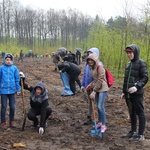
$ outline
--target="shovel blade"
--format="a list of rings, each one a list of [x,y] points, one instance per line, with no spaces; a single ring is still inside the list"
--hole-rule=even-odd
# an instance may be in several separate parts
[[[102,133],[100,129],[97,128],[97,130],[93,129],[91,131],[91,135],[92,137],[97,136],[102,137]]]

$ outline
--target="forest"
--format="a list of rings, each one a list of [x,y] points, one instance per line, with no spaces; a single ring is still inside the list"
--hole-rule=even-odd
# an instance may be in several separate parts
[[[45,53],[52,53],[50,52],[55,51],[60,47],[66,47],[69,51],[75,52],[76,47],[80,47],[83,55],[84,51],[92,47],[96,47],[99,48],[101,53],[100,58],[106,66],[112,70],[117,77],[121,77],[123,73],[126,62],[128,61],[124,52],[125,47],[130,44],[136,44],[140,47],[141,51],[140,57],[146,61],[149,68],[150,42],[150,27],[149,29],[150,21],[150,4],[149,0],[144,4],[138,8],[140,14],[135,14],[133,10],[129,1],[125,0],[123,7],[124,16],[120,16],[112,17],[107,20],[104,18],[97,15],[94,19],[91,16],[83,14],[83,13],[75,9],[61,10],[55,10],[51,8],[47,11],[40,9],[34,9],[30,6],[26,7],[23,7],[20,1],[12,0],[0,0],[0,50],[2,51],[14,53],[19,53],[20,49],[24,51],[31,49],[36,53],[40,54]]]

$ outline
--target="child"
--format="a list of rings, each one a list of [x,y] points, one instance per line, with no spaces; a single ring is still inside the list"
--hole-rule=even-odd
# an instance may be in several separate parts
[[[66,72],[69,76],[69,82],[70,88],[73,93],[74,96],[76,92],[76,88],[75,81],[78,81],[80,82],[78,83],[80,88],[81,88],[81,85],[80,80],[78,80],[78,76],[80,75],[81,71],[81,70],[78,65],[75,64],[67,61],[64,62],[58,65],[59,72],[61,73]]]
[[[86,91],[85,89],[92,81],[92,77],[90,72],[90,68],[88,64],[86,63],[84,67],[84,72],[83,72],[81,88],[82,92],[87,92],[88,98],[88,108],[89,106],[88,111],[89,109],[88,113],[87,120],[88,121],[84,122],[84,125],[87,125],[92,123],[92,106],[90,98],[89,100],[90,91]],[[89,56],[89,54],[94,53],[99,57],[100,53],[99,49],[95,47],[91,48],[87,51],[87,56]],[[103,66],[103,63],[101,62],[98,63]]]
[[[102,133],[106,131],[106,117],[105,106],[105,102],[107,94],[107,92],[109,89],[106,78],[105,69],[99,64],[99,60],[97,55],[94,52],[87,57],[87,63],[90,67],[91,71],[91,74],[93,78],[93,80],[86,88],[88,91],[90,86],[90,88],[94,90],[92,92],[89,96],[91,100],[94,100],[94,98],[97,106],[98,112],[98,122],[97,127],[100,128]],[[98,67],[99,66],[101,67]]]
[[[19,83],[20,80],[18,68],[17,67],[13,65],[14,59],[12,55],[12,54],[7,53],[9,54],[5,54],[3,61],[3,65],[1,66],[0,67],[0,85],[1,103],[1,125],[2,129],[6,129],[6,116],[7,102],[7,98],[9,101],[9,105],[10,109],[9,116],[9,123],[10,127],[15,127],[14,119],[15,111],[15,93],[19,94],[21,89]]]
[[[28,86],[30,85],[26,84],[24,79],[23,78],[24,89],[29,90],[30,92],[30,105],[31,107],[28,113],[27,114],[29,120],[33,121],[33,126],[31,127],[35,128],[39,127],[38,126],[39,121],[37,117],[39,114],[40,116],[40,121],[39,134],[43,134],[45,130],[46,126],[46,122],[48,118],[51,114],[52,113],[52,109],[49,107],[48,100],[48,92],[43,83],[41,82],[37,83],[34,87],[32,86]],[[24,74],[21,71],[20,73],[20,77],[25,78]]]
[[[122,97],[124,97],[126,101],[126,103],[128,107],[130,118],[131,125],[131,129],[129,133],[123,135],[122,137],[125,138],[125,137],[129,138],[130,141],[143,141],[145,138],[144,139],[145,122],[146,122],[144,110],[143,100],[143,96],[144,92],[143,88],[146,84],[148,81],[148,72],[147,67],[145,61],[144,61],[139,58],[140,52],[140,50],[138,46],[133,44],[126,47],[125,52],[127,53],[127,57],[128,57],[130,61],[127,65],[125,70],[125,74],[123,86],[123,92]],[[139,126],[138,133],[136,133],[137,131],[137,117],[138,115],[139,122]]]

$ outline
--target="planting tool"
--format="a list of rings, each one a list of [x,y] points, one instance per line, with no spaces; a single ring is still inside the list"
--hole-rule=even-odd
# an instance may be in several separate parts
[[[22,98],[23,110],[23,115],[24,117],[22,127],[22,131],[24,131],[24,129],[26,121],[27,114],[26,113],[26,106],[24,98],[24,90],[23,79],[21,77],[21,94]]]
[[[97,128],[96,116],[95,111],[94,99],[91,99],[92,107],[93,120],[94,124],[94,129],[91,130],[91,135],[92,137],[97,136],[101,137],[102,139],[102,133],[100,128]]]

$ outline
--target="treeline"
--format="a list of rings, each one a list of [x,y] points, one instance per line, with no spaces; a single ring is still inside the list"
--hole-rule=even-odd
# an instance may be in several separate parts
[[[101,59],[106,67],[110,68],[118,76],[122,76],[124,69],[125,65],[128,60],[124,51],[126,46],[133,43],[139,45],[141,52],[141,56],[147,63],[149,69],[150,41],[150,8],[149,10],[150,4],[149,0],[141,10],[140,9],[141,14],[133,14],[130,6],[126,4],[123,11],[124,13],[123,17],[121,16],[117,16],[113,18],[108,19],[107,21],[97,15],[93,18],[87,15],[85,15],[77,10],[67,9],[69,10],[58,10],[50,9],[46,11],[40,9],[36,10],[32,8],[28,7],[23,7],[18,1],[8,0],[0,0],[0,44],[8,46],[15,44],[21,46],[27,47],[34,50],[40,50],[54,48],[65,47],[70,50],[75,50],[75,48],[79,47],[83,49],[83,51],[88,49],[93,46],[99,48],[101,52]]]

